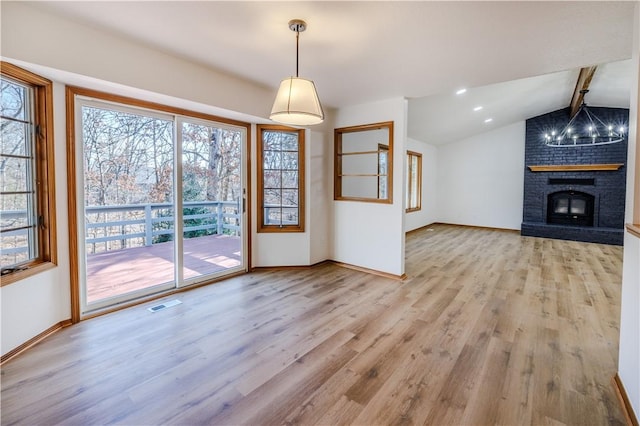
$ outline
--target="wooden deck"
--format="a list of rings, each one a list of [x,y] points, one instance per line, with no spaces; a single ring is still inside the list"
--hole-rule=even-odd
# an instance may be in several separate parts
[[[102,299],[174,281],[174,258],[173,241],[149,246],[112,251],[88,256],[87,261],[87,298],[89,303]],[[241,238],[225,235],[213,235],[203,237],[188,239],[184,241],[184,260],[183,270],[185,279],[213,273],[241,265]]]

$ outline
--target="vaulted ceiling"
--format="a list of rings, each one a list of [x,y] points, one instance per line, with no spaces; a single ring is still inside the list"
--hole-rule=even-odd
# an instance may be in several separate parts
[[[288,29],[287,22],[294,17],[306,20],[309,28],[300,37],[300,75],[314,80],[324,106],[336,108],[400,96],[410,98],[409,137],[433,143],[443,143],[487,128],[483,115],[492,115],[492,126],[503,125],[524,114],[536,114],[568,105],[579,67],[628,59],[631,55],[634,2],[476,2],[396,1],[362,2],[327,1],[263,2],[172,1],[82,2],[31,2],[36,7],[108,31],[174,55],[242,78],[275,91],[281,79],[295,72],[295,35]],[[594,104],[610,95],[612,85],[628,93],[629,63],[599,67],[587,102]],[[471,114],[466,123],[467,111],[477,103],[484,104],[483,114]],[[466,98],[451,97],[460,86],[469,88]],[[598,79],[611,85],[599,94]]]

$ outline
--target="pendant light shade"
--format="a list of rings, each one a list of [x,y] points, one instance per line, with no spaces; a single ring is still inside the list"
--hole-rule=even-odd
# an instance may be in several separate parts
[[[321,123],[324,119],[324,115],[316,89],[313,81],[297,77],[290,77],[283,80],[277,93],[270,116],[272,120],[281,123],[295,125],[311,125]]]
[[[274,102],[270,116],[270,119],[280,123],[300,126],[318,124],[324,121],[324,113],[313,81],[298,77],[299,51],[299,33],[305,31],[306,27],[306,23],[301,20],[291,20],[289,23],[289,28],[296,33],[296,76],[284,79],[281,83]]]

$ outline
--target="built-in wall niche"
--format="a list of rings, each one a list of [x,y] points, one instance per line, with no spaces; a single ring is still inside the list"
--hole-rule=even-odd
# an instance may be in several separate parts
[[[334,166],[334,199],[366,202],[387,203],[392,203],[393,149],[393,121],[340,128],[335,129],[334,134],[335,151]]]

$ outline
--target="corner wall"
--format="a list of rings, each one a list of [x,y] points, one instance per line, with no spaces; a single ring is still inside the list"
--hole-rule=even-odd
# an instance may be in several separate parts
[[[522,121],[456,142],[438,147],[438,185],[439,221],[445,223],[519,230],[522,218],[525,135],[525,122]]]
[[[37,335],[62,321],[69,319],[71,315],[70,305],[69,266],[68,261],[69,251],[67,202],[66,159],[66,151],[65,90],[62,84],[54,83],[53,88],[54,118],[54,155],[56,202],[57,244],[58,265],[54,268],[0,288],[1,314],[1,354],[5,354]]]
[[[622,285],[618,374],[623,384],[636,416],[640,418],[640,266],[640,239],[625,231],[624,241],[623,270]],[[639,124],[640,114],[639,100],[640,96],[640,4],[635,4],[633,52],[633,62],[634,70],[630,106],[629,139],[627,163],[627,189],[625,222],[631,223],[633,218],[634,194],[639,194],[640,182],[636,180],[636,168],[640,167],[636,162],[636,153],[640,146],[640,128]]]
[[[334,246],[333,259],[339,262],[358,266],[398,276],[404,275],[404,184],[406,144],[407,102],[403,97],[389,100],[343,108],[337,111],[335,124],[336,128],[390,121],[394,121],[393,160],[393,204],[383,204],[352,201],[334,201]]]

